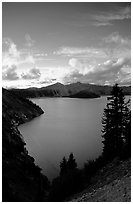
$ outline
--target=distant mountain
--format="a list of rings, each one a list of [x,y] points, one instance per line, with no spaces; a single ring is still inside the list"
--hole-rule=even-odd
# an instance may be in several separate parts
[[[51,85],[40,89],[45,92],[48,91],[53,93],[53,96],[69,96],[69,94],[67,86],[64,85],[60,83],[58,83]]]
[[[71,97],[75,95],[76,96],[75,94],[79,94],[77,96],[86,94],[86,97],[91,95],[94,94],[102,96],[106,95],[110,95],[112,88],[112,86],[106,86],[90,84],[86,84],[78,82],[76,83],[71,84],[67,85],[64,85],[60,83],[57,83],[46,87],[38,88],[19,89],[11,89],[10,91],[24,97],[32,98],[39,97]],[[125,95],[130,95],[131,93],[131,86],[125,87],[127,86],[123,86],[122,88]],[[83,93],[80,91],[84,91]]]
[[[83,90],[75,94],[69,96],[69,97],[74,98],[97,98],[101,96],[99,95],[94,93],[87,90]]]
[[[86,90],[87,92],[90,91],[92,93],[94,93],[101,96],[104,95],[110,95],[112,88],[112,86],[109,86],[105,85],[107,86],[98,85],[90,84],[86,84],[78,82],[77,83],[73,83],[73,84],[66,85],[69,91],[70,95],[73,94],[77,93],[81,91]],[[131,93],[131,86],[125,87],[127,86],[124,86],[120,88],[124,89],[123,90],[125,95],[130,95]]]

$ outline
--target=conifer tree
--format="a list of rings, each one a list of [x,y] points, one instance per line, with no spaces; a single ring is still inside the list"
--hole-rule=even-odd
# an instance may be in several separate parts
[[[77,167],[77,164],[74,158],[74,156],[72,152],[69,156],[69,158],[67,164],[69,170],[74,169]]]
[[[115,84],[113,88],[111,93],[111,97],[107,97],[108,101],[106,108],[105,107],[104,112],[102,120],[103,128],[102,133],[104,147],[103,150],[103,156],[109,159],[111,159],[115,156],[120,154],[123,148],[125,142],[126,143],[127,142],[127,138],[126,133],[128,126],[127,126],[129,118],[129,115],[130,111],[128,106],[129,104],[129,102],[125,102],[125,97],[121,88],[117,86],[119,85],[117,84]]]
[[[61,162],[60,163],[60,176],[64,175],[65,173],[71,170],[76,169],[77,165],[76,161],[74,157],[73,153],[70,153],[68,160],[67,160],[64,156]]]
[[[67,161],[65,157],[64,156],[62,162],[60,162],[60,175],[62,175],[66,172],[67,168]]]

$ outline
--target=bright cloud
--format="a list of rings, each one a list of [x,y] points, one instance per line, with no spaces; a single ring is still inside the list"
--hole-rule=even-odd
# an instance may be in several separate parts
[[[3,80],[14,82],[15,85],[17,80],[22,87],[24,83],[26,87],[33,86],[42,87],[40,86],[57,82],[66,83],[80,81],[86,83],[107,84],[111,84],[115,82],[122,84],[130,83],[131,77],[131,52],[130,39],[122,37],[119,33],[115,32],[108,36],[103,38],[99,47],[61,47],[56,51],[54,51],[53,56],[54,60],[59,59],[64,59],[64,65],[54,65],[54,63],[50,66],[43,66],[43,62],[41,66],[36,65],[37,62],[42,60],[48,60],[47,53],[43,53],[38,51],[31,52],[31,43],[33,47],[33,42],[28,35],[27,39],[30,43],[30,51],[26,48],[22,49],[18,49],[16,44],[12,40],[8,39],[4,39],[3,43],[4,47],[3,52]],[[27,68],[20,69],[23,64]]]
[[[11,39],[7,38],[3,40],[3,48],[4,50],[2,54],[3,54],[2,64],[5,68],[5,66],[11,67],[13,65],[17,65],[20,59],[20,53],[17,48],[17,47],[13,41]]]
[[[35,49],[34,49],[35,51],[31,50],[31,48],[34,44],[34,42],[31,38],[28,34],[25,36],[26,40],[26,44],[27,48],[19,49],[18,49],[16,44],[9,38],[4,38],[3,40],[2,67],[2,75],[3,80],[13,81],[25,79],[25,80],[30,79],[35,79],[40,78],[40,76],[41,74],[39,69],[33,68],[29,70],[28,66],[29,67],[31,67],[35,66],[35,65],[38,60],[42,60],[42,59],[47,56],[44,53],[40,52],[41,53],[37,52],[37,54]],[[25,68],[23,69],[28,70],[24,72],[19,68],[22,66],[24,66],[25,64]]]
[[[41,74],[39,69],[35,68],[30,69],[28,72],[25,73],[22,73],[21,77],[24,79],[28,80],[31,79],[36,79],[40,78]]]
[[[95,55],[97,58],[97,56],[100,57],[105,57],[106,55],[106,54],[103,50],[99,48],[87,47],[82,48],[74,47],[60,47],[62,48],[58,48],[60,49],[54,52],[55,55],[64,55],[70,57],[70,56],[83,57],[81,58],[86,57],[90,57]]]
[[[35,47],[33,50],[33,46],[35,42],[35,41],[32,40],[29,34],[27,34],[25,38],[26,38],[26,45],[25,43],[26,48],[18,49],[16,44],[9,38],[4,38],[3,41],[2,64],[3,67],[7,66],[10,67],[13,65],[19,66],[20,65],[25,63],[34,65],[38,60],[45,60],[47,56],[47,53],[39,52],[38,52]]]
[[[131,79],[131,73],[130,60],[126,58],[115,58],[117,59],[112,59],[108,60],[103,63],[99,64],[95,64],[95,66],[90,65],[90,63],[87,64],[87,62],[81,66],[81,62],[80,61],[80,66],[76,66],[79,64],[78,63],[77,61],[75,65],[76,65],[75,69],[65,77],[65,82],[70,81],[68,82],[72,82],[74,78],[75,81],[81,81],[87,83],[96,83],[94,82],[104,85],[102,84],[106,84],[107,80],[109,85],[109,83],[111,84],[115,82],[121,83],[127,79],[128,79],[128,83]],[[71,67],[73,68],[74,64],[72,64],[68,63],[73,66]]]
[[[15,65],[11,65],[13,66],[7,69],[5,68],[2,74],[2,79],[5,80],[10,80],[8,81],[12,80],[10,81],[17,80],[19,79],[18,73],[17,75],[16,69],[17,69]]]
[[[68,63],[71,68],[71,70],[68,75],[64,78],[65,83],[66,81],[72,82],[73,80],[77,81],[81,81],[87,83],[93,83],[106,84],[108,81],[108,84],[114,82],[122,83],[126,82],[126,78],[128,82],[131,80],[131,57],[130,40],[126,38],[126,39],[119,35],[119,33],[114,33],[104,39],[103,44],[104,48],[92,48],[84,49],[84,52],[82,52],[83,50],[78,49],[78,52],[76,47],[75,51],[73,48],[65,49],[64,47],[59,53],[63,55],[67,53],[72,54],[70,55],[75,57],[69,59]],[[90,53],[94,53],[95,50],[95,55],[93,54],[90,58]],[[85,57],[82,57],[83,53],[84,53]],[[76,57],[77,52],[78,53],[78,57]],[[80,55],[81,53],[81,57],[79,57]],[[87,53],[88,57],[86,57]],[[112,45],[113,42],[113,47]]]
[[[2,66],[5,67],[5,66],[12,67],[10,66],[14,65],[18,66],[19,64],[26,63],[33,63],[34,65],[35,61],[34,56],[29,52],[28,51],[24,52],[18,49],[16,44],[10,39],[4,39],[3,42],[3,47],[5,47],[5,48],[2,54],[3,54],[2,59]]]
[[[79,61],[75,58],[71,58],[68,63],[71,67],[76,67],[76,66],[78,62]]]

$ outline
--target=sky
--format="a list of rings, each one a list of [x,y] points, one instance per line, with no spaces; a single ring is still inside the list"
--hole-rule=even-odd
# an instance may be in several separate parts
[[[131,6],[130,2],[121,3],[98,2],[25,2],[3,2],[2,5],[2,83],[3,87],[12,88],[43,87],[58,82],[65,84],[78,82],[105,85],[112,85],[115,83],[122,85],[131,85]]]

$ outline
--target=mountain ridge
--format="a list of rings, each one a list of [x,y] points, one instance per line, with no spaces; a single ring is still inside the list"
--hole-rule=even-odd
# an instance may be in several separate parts
[[[61,83],[57,82],[57,83],[50,85],[46,87],[37,88],[33,87],[25,89],[10,89],[11,92],[18,94],[24,97],[32,98],[41,97],[69,97],[74,96],[75,98],[78,93],[78,96],[82,98],[82,94],[79,93],[82,92],[83,90],[86,98],[89,96],[89,99],[93,94],[99,96],[110,95],[112,88],[112,86],[104,85],[105,86],[92,84],[87,84],[79,82],[74,83],[65,85]],[[131,86],[121,86],[125,95],[130,95],[131,93]],[[90,91],[90,95],[89,93]]]

